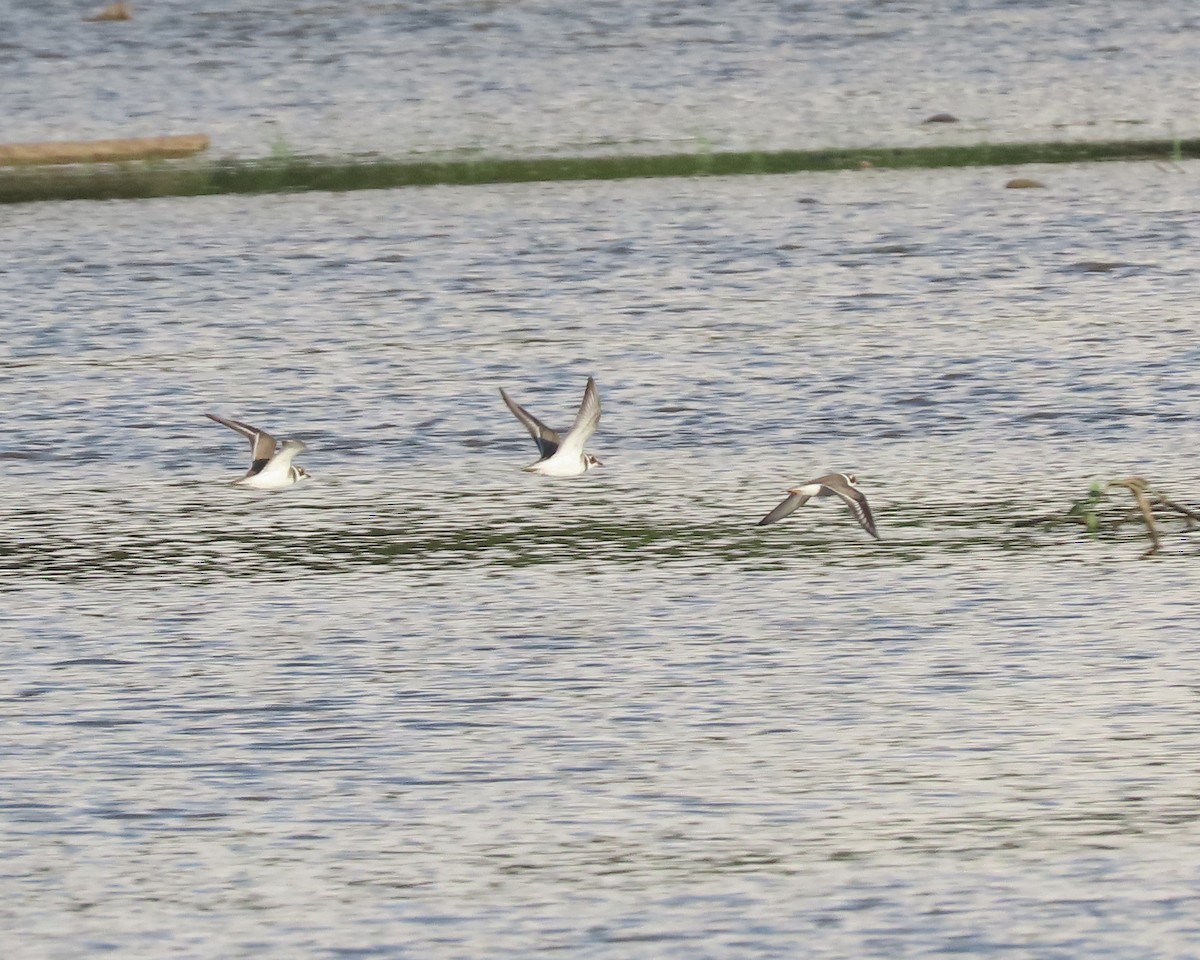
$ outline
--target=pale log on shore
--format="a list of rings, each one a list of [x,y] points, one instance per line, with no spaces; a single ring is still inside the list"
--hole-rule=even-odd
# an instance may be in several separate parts
[[[210,138],[205,134],[187,134],[170,136],[70,142],[43,142],[0,145],[0,166],[18,166],[52,164],[101,163],[186,157],[208,148]]]

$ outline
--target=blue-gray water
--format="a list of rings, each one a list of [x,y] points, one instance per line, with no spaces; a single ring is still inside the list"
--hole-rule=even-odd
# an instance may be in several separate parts
[[[1003,190],[1004,170],[842,174],[9,207],[3,227],[0,542],[4,778],[0,878],[8,957],[303,956],[910,956],[948,953],[1131,957],[1188,955],[1200,931],[1195,820],[1200,735],[1196,539],[1171,524],[1153,561],[1137,528],[1093,542],[1073,528],[1021,528],[1019,521],[1064,508],[1094,481],[1140,473],[1193,507],[1200,492],[1195,164],[1047,167],[1047,190]],[[536,451],[495,391],[502,384],[553,424],[567,423],[588,373],[598,377],[606,412],[591,447],[607,464],[581,480],[552,482],[520,472]],[[313,481],[276,496],[227,487],[248,458],[243,439],[202,417],[218,410],[306,439]],[[754,525],[789,485],[833,469],[857,471],[885,539],[872,542],[837,504],[815,503],[770,529]]]
[[[0,220],[0,925],[5,959],[201,957],[651,957],[1192,957],[1200,930],[1198,533],[1167,523],[1155,558],[1136,524],[1092,541],[1077,527],[1023,525],[1082,498],[1092,482],[1140,475],[1193,509],[1200,500],[1199,164],[1183,163],[589,183],[6,207]],[[869,41],[857,79],[832,70],[823,97],[886,112],[894,126],[827,112],[821,142],[955,135],[913,125],[933,109],[965,110],[898,84],[918,59],[966,84],[968,69],[1002,71],[983,114],[1122,114],[1112,89],[1165,116],[1194,101],[1194,73],[1166,55],[1190,37],[1187,5],[1053,4],[1060,23],[1098,25],[1037,44],[1038,8],[984,3],[941,7],[817,5],[787,7],[793,23],[827,24],[804,54],[768,42],[760,4],[733,7],[741,39],[719,44],[713,9],[673,6],[673,28],[628,5],[555,5],[275,7],[139,5],[132,25],[65,24],[15,11],[24,29],[0,43],[0,72],[39,50],[43,102],[4,72],[11,138],[113,133],[97,103],[129,118],[136,85],[151,133],[167,118],[208,119],[229,150],[263,152],[245,102],[274,117],[287,89],[289,134],[303,150],[455,148],[470,124],[448,93],[487,73],[501,86],[476,129],[489,146],[583,148],[604,138],[686,137],[685,115],[729,146],[780,128],[780,102],[754,91],[724,103],[713,87],[738,49],[768,72],[833,61]],[[555,427],[568,424],[588,373],[597,377],[606,411],[591,448],[607,466],[577,481],[552,482],[520,472],[537,451],[497,396],[502,385]],[[211,409],[305,439],[312,481],[276,496],[229,487],[248,461],[245,441],[202,416]],[[811,504],[775,527],[755,527],[788,486],[835,469],[857,473],[884,538],[874,543],[836,502]],[[342,86],[284,83],[360,57],[398,71],[408,48],[440,61],[417,77],[443,90],[409,101],[347,69]],[[1055,97],[1016,95],[1017,45],[986,61],[965,56],[970,32],[1022,41],[1031,72],[1071,68]],[[630,78],[629,110],[584,97],[585,65]],[[560,28],[556,47],[475,22],[616,31],[605,47]],[[176,37],[159,67],[192,77],[191,86],[138,65],[156,36]],[[328,64],[288,32],[333,24]],[[199,84],[178,47],[189,37],[219,65]],[[439,122],[408,140],[390,110],[421,111]],[[636,83],[667,52],[660,104]],[[956,27],[943,59],[924,57],[937,23]],[[512,90],[525,90],[537,112],[493,109]],[[1102,71],[1092,54],[1119,33],[1127,44]],[[1003,190],[1017,172],[1044,180],[1045,190]],[[581,69],[555,73],[562,50],[577,50]],[[427,18],[429,36],[381,26]],[[905,27],[870,40],[872,17]]]
[[[388,0],[259,0],[135,0],[132,22],[82,23],[104,0],[45,0],[5,4],[0,50],[4,140],[73,139],[206,131],[217,155],[261,156],[278,144],[302,153],[395,155],[479,150],[487,154],[805,148],[1067,138],[1196,135],[1200,75],[1194,68],[1200,36],[1200,13],[1190,0],[939,0],[935,2],[720,0],[592,0],[392,2]],[[947,110],[962,124],[921,126],[928,116]]]

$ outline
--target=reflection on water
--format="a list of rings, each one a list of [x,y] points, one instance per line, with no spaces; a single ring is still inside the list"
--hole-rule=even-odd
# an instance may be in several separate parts
[[[1037,171],[1052,186],[1035,198],[1002,189],[1004,171],[829,175],[39,206],[12,210],[2,229],[0,569],[5,775],[1,887],[23,955],[215,956],[712,956],[888,956],[953,952],[1144,956],[1148,930],[1161,952],[1188,953],[1194,922],[1196,539],[1175,526],[1152,562],[1136,528],[1094,541],[1077,528],[1026,525],[1084,496],[1093,480],[1143,474],[1195,505],[1196,373],[1193,171],[1118,165]],[[537,410],[569,409],[587,372],[596,374],[606,411],[592,446],[607,466],[576,481],[551,482],[520,472],[536,451],[497,393],[504,385]],[[211,409],[305,439],[312,480],[276,496],[227,486],[244,470],[245,445],[202,416]],[[884,540],[872,542],[840,503],[813,503],[769,529],[754,526],[788,486],[837,468],[858,474]]]

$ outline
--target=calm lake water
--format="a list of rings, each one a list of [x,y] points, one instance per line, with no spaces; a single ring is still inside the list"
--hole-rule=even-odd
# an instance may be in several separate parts
[[[1145,164],[511,186],[4,207],[0,214],[0,770],[0,930],[5,958],[673,957],[1187,957],[1200,941],[1200,611],[1200,533],[1167,523],[1155,558],[1136,524],[1094,540],[1070,525],[1029,525],[1085,496],[1091,484],[1140,474],[1181,503],[1200,504],[1199,164]],[[221,151],[258,156],[279,131],[304,152],[785,146],[1051,136],[1156,134],[1194,117],[1196,15],[1189,4],[424,4],[256,5],[139,3],[132,24],[82,25],[79,4],[21,5],[0,45],[7,140],[207,128]],[[497,394],[501,385],[554,427],[568,425],[590,373],[606,410],[591,448],[607,466],[574,482],[523,474],[537,451]],[[212,410],[305,440],[311,481],[277,495],[229,487],[249,460],[244,439],[204,418]],[[789,486],[830,471],[854,471],[873,506],[883,540],[871,541],[838,502],[812,503],[775,527],[755,526]],[[944,108],[967,122],[935,131],[918,121]],[[1046,190],[1004,190],[1014,175],[1038,177]]]
[[[6,746],[0,817],[0,891],[8,957],[645,956],[1189,956],[1200,932],[1196,757],[1200,755],[1197,539],[1173,525],[1152,561],[1136,527],[1094,542],[1073,528],[1019,525],[1082,497],[1091,482],[1141,473],[1181,501],[1197,504],[1200,353],[1194,318],[1200,264],[1194,184],[1200,168],[1126,164],[1027,169],[1047,190],[1005,190],[1003,169],[594,183],[8,207],[0,236],[4,430],[0,441],[1,739]],[[554,425],[569,423],[588,373],[597,376],[606,412],[591,447],[607,465],[575,482],[522,474],[536,450],[496,393],[501,384]],[[243,439],[202,417],[212,409],[306,439],[312,481],[278,495],[231,488],[248,458]],[[776,527],[754,526],[788,486],[833,469],[857,472],[884,539],[872,542],[837,503],[813,503]]]
[[[591,0],[424,0],[415,3],[390,0],[157,0],[134,4],[134,19],[125,23],[83,23],[83,15],[104,5],[106,0],[47,0],[7,4],[0,53],[4,140],[80,139],[202,131],[211,134],[216,155],[263,156],[278,142],[299,153],[403,155],[477,150],[497,154],[808,148],[1013,140],[1195,136],[1200,76],[1194,68],[1200,36],[1200,10],[1188,0],[937,0],[933,2],[721,0]],[[963,122],[922,126],[925,118],[947,110]]]

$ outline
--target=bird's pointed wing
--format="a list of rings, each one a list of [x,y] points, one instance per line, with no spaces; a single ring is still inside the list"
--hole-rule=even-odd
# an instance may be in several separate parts
[[[274,472],[286,471],[290,469],[301,469],[292,467],[293,460],[308,447],[301,441],[294,439],[287,439],[282,442],[278,452],[266,461],[256,461],[251,467],[246,476],[251,476],[269,469]]]
[[[767,525],[778,521],[788,516],[808,501],[811,497],[801,494],[792,494],[778,505],[761,520],[758,525]]]
[[[510,410],[525,427],[533,438],[543,459],[549,458],[557,451],[561,443],[558,433],[548,427],[511,398],[504,389],[500,387],[500,393],[504,401]]]
[[[307,449],[306,444],[302,441],[295,439],[286,439],[282,443],[278,456],[286,456],[289,462],[299,454]]]
[[[593,378],[589,376],[585,389],[582,401],[575,420],[567,434],[563,439],[561,445],[582,454],[584,446],[596,431],[601,414],[601,406],[597,388]]]
[[[251,473],[257,473],[275,455],[277,444],[276,438],[267,432],[242,422],[210,413],[206,413],[207,417],[239,433],[249,439],[252,450],[252,458]]]
[[[876,529],[875,522],[865,495],[854,487],[843,488],[839,486],[829,488],[848,505],[852,513],[866,532],[876,539],[880,539]]]

